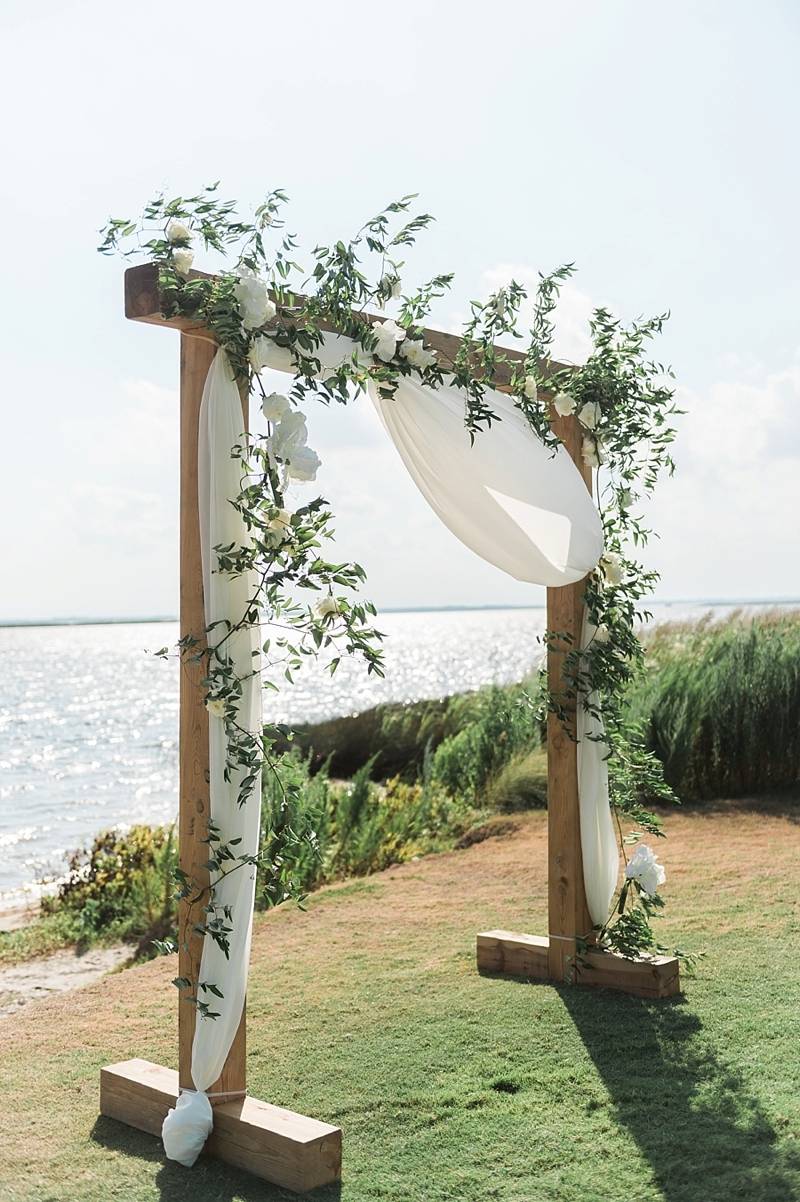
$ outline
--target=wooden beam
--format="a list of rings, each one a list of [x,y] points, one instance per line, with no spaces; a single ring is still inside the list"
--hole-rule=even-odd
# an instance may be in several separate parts
[[[572,585],[547,589],[547,630],[565,637],[549,643],[547,656],[548,690],[562,703],[566,719],[550,712],[547,723],[548,770],[548,888],[550,977],[556,981],[570,980],[576,949],[576,938],[587,941],[591,938],[592,924],[586,901],[581,847],[576,728],[576,699],[566,697],[563,671],[566,654],[580,645],[584,611],[585,579]],[[576,416],[562,417],[552,411],[552,426],[578,468],[591,494],[593,472],[584,465],[581,452],[583,434]]]
[[[607,952],[590,949],[576,956],[571,982],[579,985],[610,989],[642,997],[655,999],[675,996],[680,992],[679,963],[676,958],[659,956],[630,960]],[[552,980],[548,938],[500,930],[481,932],[477,937],[477,967],[480,972],[505,975],[532,980]]]
[[[205,662],[191,662],[194,652],[205,648],[205,618],[198,501],[198,440],[200,407],[206,377],[217,349],[215,343],[182,332],[180,362],[180,637],[197,639],[196,648],[181,660],[180,685],[179,791],[179,863],[192,885],[192,898],[209,885],[207,834],[210,805],[208,714],[204,704],[205,690],[200,683],[206,674]],[[192,904],[184,899],[179,905],[178,923],[179,945],[179,975],[193,981],[194,989],[181,991],[179,1005],[179,1067],[181,1087],[192,1089],[191,1060],[197,1009],[190,999],[198,982],[204,936],[193,928],[203,921],[203,908],[208,899],[206,894]],[[220,1079],[208,1089],[214,1093],[242,1092],[246,1089],[245,1009]],[[244,429],[247,425],[247,406],[243,407]]]
[[[215,1106],[214,1128],[203,1152],[287,1189],[302,1193],[339,1180],[341,1173],[342,1129],[248,1097]],[[143,1059],[133,1059],[101,1069],[100,1110],[102,1114],[155,1136],[160,1136],[163,1120],[178,1098],[178,1073]],[[191,1185],[187,1176],[187,1192],[191,1195]]]
[[[127,269],[125,273],[125,312],[128,319],[196,333],[205,331],[202,323],[190,318],[180,316],[166,318],[162,316],[163,297],[159,284],[159,270],[157,264],[145,264]],[[423,328],[425,343],[436,352],[443,366],[454,362],[463,340],[458,336],[431,328]],[[499,363],[493,386],[502,391],[508,391],[512,368],[507,364]],[[496,345],[495,350],[513,364],[525,361],[525,354],[517,349]],[[372,324],[386,319],[386,314],[367,314],[361,315],[364,321]],[[339,333],[337,326],[324,320],[318,323],[324,332]],[[546,375],[564,368],[563,364],[553,361],[547,366]],[[213,278],[206,273],[192,272],[190,278]],[[267,323],[267,328],[276,323]]]

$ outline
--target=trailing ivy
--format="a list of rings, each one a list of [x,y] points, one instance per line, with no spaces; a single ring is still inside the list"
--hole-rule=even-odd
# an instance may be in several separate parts
[[[258,739],[239,727],[237,716],[243,681],[235,676],[224,649],[234,629],[268,626],[271,632],[262,643],[263,686],[275,689],[278,672],[288,683],[307,657],[322,656],[332,673],[344,655],[361,657],[369,672],[383,673],[375,607],[357,596],[365,574],[358,564],[332,562],[322,550],[332,535],[332,514],[321,496],[291,511],[286,500],[291,480],[314,480],[319,461],[307,444],[302,407],[306,400],[345,404],[370,381],[390,398],[400,377],[414,374],[425,386],[456,385],[464,395],[465,424],[473,440],[495,421],[491,390],[500,380],[539,437],[554,448],[553,414],[576,416],[584,431],[583,456],[588,467],[601,468],[599,498],[605,537],[605,556],[587,582],[585,598],[593,636],[587,647],[571,647],[565,658],[563,694],[547,699],[551,710],[564,716],[579,703],[602,715],[609,749],[612,804],[643,832],[662,834],[658,820],[642,807],[642,796],[670,797],[657,763],[623,719],[622,695],[643,662],[636,626],[649,616],[643,604],[657,578],[633,557],[650,535],[637,513],[661,474],[674,468],[669,452],[675,409],[669,371],[647,357],[650,343],[662,328],[663,316],[625,326],[603,308],[591,318],[592,351],[584,365],[566,368],[550,358],[559,289],[574,271],[571,263],[541,278],[534,298],[514,280],[472,308],[455,355],[449,360],[424,345],[424,320],[453,280],[446,272],[403,292],[403,253],[433,221],[429,213],[412,214],[413,194],[395,200],[346,240],[313,247],[301,265],[298,241],[285,227],[285,192],[271,191],[247,220],[212,184],[193,197],[157,197],[146,205],[141,220],[111,219],[102,231],[101,251],[156,263],[164,317],[189,317],[211,333],[227,354],[241,389],[259,395],[268,424],[266,434],[248,436],[234,452],[241,464],[241,491],[235,502],[249,534],[244,546],[215,547],[220,572],[251,574],[256,583],[249,604],[236,625],[221,624],[180,643],[180,655],[204,663],[208,707],[225,720],[229,769],[242,772],[240,804],[247,804],[260,771],[285,788],[273,744],[286,741],[286,728],[268,723]],[[603,943],[631,956],[656,947],[648,917],[661,903],[634,883],[623,885],[612,919],[599,933]],[[214,887],[224,876],[254,861],[209,830],[211,889],[180,878],[179,893],[204,909],[203,931],[226,948],[230,916],[215,908]],[[272,856],[293,843],[291,782],[281,808],[273,808]],[[352,339],[352,351],[333,367],[323,365],[322,346],[330,331]],[[271,901],[302,896],[277,862],[267,873]],[[277,363],[291,375],[287,397],[266,394],[260,372]],[[220,260],[215,275],[192,270],[196,244]],[[522,329],[522,315],[532,301],[530,329]],[[198,996],[195,1004],[210,1018],[209,1004]],[[196,992],[215,993],[216,986],[206,982]],[[518,343],[516,354],[503,349],[504,342]],[[548,640],[560,639],[564,632],[548,631]]]

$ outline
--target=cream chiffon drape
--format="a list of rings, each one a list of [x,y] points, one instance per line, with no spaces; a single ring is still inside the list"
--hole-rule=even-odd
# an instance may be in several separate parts
[[[602,524],[594,503],[566,449],[546,448],[509,397],[490,389],[486,401],[500,420],[471,440],[464,426],[464,396],[456,387],[424,388],[415,377],[401,377],[393,399],[383,399],[372,385],[370,396],[408,472],[437,515],[463,544],[516,579],[553,588],[578,581],[595,567],[603,550]],[[220,985],[224,998],[209,997],[220,1016],[214,1020],[197,1019],[191,1067],[196,1092],[184,1092],[164,1122],[163,1137],[168,1157],[193,1165],[212,1127],[213,1114],[206,1092],[221,1072],[238,1026],[246,990],[255,881],[255,870],[243,867],[217,886],[218,903],[232,907],[231,957],[226,960],[212,939],[205,937],[200,980]],[[245,540],[244,524],[229,502],[239,491],[239,467],[229,453],[243,433],[240,399],[225,352],[217,351],[203,393],[200,423],[199,495],[207,624],[240,618],[253,583],[245,577],[235,579],[214,570],[214,546]],[[580,820],[585,884],[591,917],[596,924],[605,921],[618,874],[618,852],[610,815],[602,724],[578,706]],[[238,774],[225,781],[226,746],[223,721],[210,717],[211,816],[226,841],[241,837],[240,852],[257,853],[259,828],[258,786],[249,804],[238,807]],[[244,676],[256,666],[257,637],[244,629],[231,638],[227,651],[237,674]],[[254,733],[261,727],[261,704],[257,676],[249,677],[239,708],[239,722]],[[317,356],[328,370],[353,354],[354,344],[343,337],[329,336]],[[277,347],[269,368],[284,372],[290,368],[285,351]]]

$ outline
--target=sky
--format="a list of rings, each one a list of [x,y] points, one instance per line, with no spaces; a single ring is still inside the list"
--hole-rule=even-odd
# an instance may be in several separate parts
[[[401,7],[347,0],[175,5],[4,1],[0,18],[0,102],[3,108],[0,226],[5,234],[0,310],[4,391],[0,469],[0,620],[177,613],[178,335],[124,321],[121,263],[96,255],[97,230],[108,216],[136,216],[154,192],[188,193],[215,179],[249,211],[275,186],[290,193],[287,222],[305,246],[348,235],[389,200],[412,191],[438,220],[409,258],[406,282],[452,269],[456,283],[430,323],[456,331],[470,303],[512,276],[523,283],[567,260],[579,269],[559,308],[556,353],[577,362],[586,352],[587,319],[594,305],[607,303],[625,318],[671,310],[657,356],[674,367],[681,407],[674,479],[664,481],[645,515],[661,535],[648,552],[663,599],[800,597],[800,251],[797,235],[800,10],[793,0],[676,0],[665,6],[626,0],[406,1]],[[366,566],[371,596],[382,606],[542,603],[544,591],[513,581],[459,544],[419,497],[372,411],[364,400],[350,407],[309,412],[310,441],[324,461],[317,484],[337,513],[338,551]]]

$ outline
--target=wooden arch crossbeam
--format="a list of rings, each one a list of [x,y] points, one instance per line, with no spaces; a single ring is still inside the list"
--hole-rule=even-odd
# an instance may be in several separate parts
[[[611,988],[646,997],[665,997],[679,992],[678,962],[670,957],[633,961],[603,952],[579,950],[592,936],[584,888],[578,804],[577,744],[554,714],[548,719],[548,883],[549,937],[491,930],[477,935],[477,963],[480,971]],[[215,1127],[205,1151],[287,1189],[302,1193],[341,1178],[341,1129],[246,1096],[246,1025],[244,1013],[222,1075],[209,1092],[215,1105]],[[125,274],[125,315],[129,319],[180,331],[180,635],[202,640],[205,630],[199,524],[197,470],[199,409],[205,380],[217,346],[199,323],[184,316],[164,318],[158,267],[152,264],[129,268]],[[180,681],[179,848],[181,869],[201,886],[208,884],[206,833],[209,808],[208,717],[204,702],[201,666],[183,662]],[[195,1005],[182,994],[179,1003],[179,1067],[177,1072],[137,1058],[101,1069],[101,1113],[158,1136],[166,1113],[174,1105],[181,1088],[192,1089],[191,1053],[196,1017]],[[547,591],[547,627],[565,637],[548,648],[548,681],[551,692],[560,693],[564,653],[579,642],[583,619],[583,581]],[[179,903],[179,976],[197,980],[203,938],[193,930],[187,902]],[[591,489],[591,473],[581,462],[581,428],[576,418],[552,414],[552,425]],[[462,342],[457,336],[427,328],[423,336],[443,365],[453,361]],[[496,351],[508,362],[498,364],[493,386],[509,392],[510,365],[525,358],[519,351],[499,346]]]

